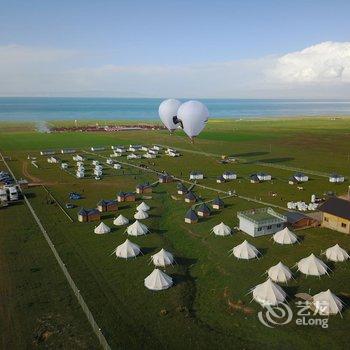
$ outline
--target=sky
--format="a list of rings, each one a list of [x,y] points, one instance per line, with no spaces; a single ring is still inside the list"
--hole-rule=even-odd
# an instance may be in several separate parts
[[[334,0],[294,1],[275,0],[217,1],[154,1],[60,0],[0,1],[0,96],[100,96],[123,97],[203,97],[226,98],[348,98],[350,90],[350,2]]]

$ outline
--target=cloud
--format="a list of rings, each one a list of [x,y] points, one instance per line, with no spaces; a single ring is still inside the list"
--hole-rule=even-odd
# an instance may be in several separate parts
[[[278,58],[273,69],[267,71],[267,75],[270,79],[282,82],[289,83],[307,84],[312,83],[316,84],[321,83],[350,83],[350,42],[345,42],[341,43],[329,41],[303,49],[303,50],[290,53],[282,56]]]
[[[0,46],[0,96],[87,96],[136,97],[163,97],[167,96],[182,97],[246,98],[284,98],[313,97],[327,98],[348,97],[350,90],[350,42],[341,43],[325,42],[299,51],[279,56],[270,56],[257,59],[237,60],[204,64],[180,65],[119,65],[109,61],[102,55],[65,49],[28,47],[17,45]]]

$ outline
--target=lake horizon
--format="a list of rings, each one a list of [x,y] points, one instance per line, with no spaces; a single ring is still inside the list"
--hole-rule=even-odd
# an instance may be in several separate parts
[[[75,120],[158,120],[158,107],[163,98],[126,98],[104,97],[0,97],[0,121],[28,121]],[[331,117],[350,116],[350,100],[344,99],[234,99],[200,98],[199,100],[206,104],[213,119],[240,118],[287,117],[298,117],[327,116]],[[183,102],[190,99],[184,98],[178,98]]]

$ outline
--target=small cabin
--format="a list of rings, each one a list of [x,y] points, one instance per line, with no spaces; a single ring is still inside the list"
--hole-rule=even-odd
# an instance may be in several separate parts
[[[157,157],[156,154],[150,153],[151,152],[144,154],[144,158],[149,159],[155,159]]]
[[[69,166],[68,163],[64,163],[66,162],[62,163],[61,164],[61,169],[66,170],[64,169],[68,169]]]
[[[196,196],[192,193],[194,192],[189,191],[185,196],[185,202],[190,203],[195,203],[196,201]]]
[[[40,150],[40,155],[45,156],[52,155],[56,154],[56,151],[54,150],[42,150],[41,152]]]
[[[76,150],[74,149],[61,149],[61,154],[69,154],[76,153]]]
[[[190,209],[186,214],[184,219],[185,223],[194,224],[192,223],[197,223],[198,221],[198,217],[194,210]]]
[[[134,193],[130,192],[119,192],[117,196],[117,201],[120,202],[134,202],[136,199],[136,197]]]
[[[200,180],[204,179],[204,174],[202,172],[196,171],[194,171],[190,173],[189,179],[192,180]]]
[[[52,156],[48,158],[47,157],[47,162],[49,163],[56,164],[60,162],[60,158]]]
[[[250,183],[255,183],[253,184],[260,183],[260,180],[258,176],[256,175],[258,174],[253,174],[251,175],[250,176]]]
[[[174,181],[172,180],[174,180],[172,176],[168,174],[160,174],[158,178],[159,183],[169,183]]]
[[[109,212],[116,211],[118,210],[118,206],[117,201],[113,200],[102,200],[97,203],[97,208],[99,212]]]
[[[81,222],[85,222],[100,221],[101,215],[100,217],[100,212],[96,209],[89,209],[81,208],[79,212],[78,213],[78,221]]]
[[[222,177],[226,180],[233,180],[237,179],[237,174],[233,172],[227,171],[223,173]]]
[[[111,165],[113,165],[114,161],[112,160],[114,159],[108,158],[107,157],[106,164]]]
[[[101,169],[94,169],[93,174],[93,175],[98,176],[102,176],[103,173]]]
[[[200,217],[206,217],[210,216],[211,213],[209,207],[204,203],[200,205],[197,209],[197,215]]]
[[[139,194],[147,194],[152,193],[152,186],[149,184],[138,184],[136,187],[136,193]]]
[[[84,170],[77,170],[76,173],[76,177],[79,178],[84,178],[85,174]]]
[[[272,180],[272,176],[269,174],[262,172],[260,172],[255,175],[258,177],[259,181],[268,181]]]
[[[93,146],[89,149],[94,152],[99,151],[104,151],[105,149],[105,147],[99,146]]]
[[[345,180],[344,176],[337,174],[331,174],[329,178],[329,182],[334,183],[343,183]]]
[[[303,173],[299,172],[294,174],[294,178],[300,183],[303,182],[307,182],[309,180],[308,176]]]
[[[149,148],[148,153],[154,155],[158,155],[159,151],[154,149],[150,149]]]
[[[162,146],[158,145],[154,145],[153,148],[155,150],[160,151],[164,148]]]
[[[225,183],[226,181],[226,179],[221,175],[217,177],[216,182],[217,183]]]
[[[83,162],[85,159],[82,155],[78,154],[77,154],[72,157],[74,161],[79,162]]]
[[[291,211],[286,213],[287,221],[288,226],[289,226],[294,229],[299,229],[318,226],[319,224],[318,220],[302,213],[294,211]]]
[[[115,163],[113,166],[114,169],[118,170],[122,168],[121,164],[119,163]]]
[[[212,204],[212,208],[218,210],[224,208],[224,202],[218,197],[217,197],[213,200]]]
[[[288,181],[288,184],[292,185],[297,184],[299,184],[299,181],[293,176],[291,176]]]
[[[177,193],[181,195],[183,195],[187,193],[188,192],[188,188],[187,190],[186,186],[183,185],[183,183],[179,183],[177,186]]]
[[[116,152],[122,154],[126,153],[126,149],[123,147],[117,147],[117,148],[113,150]]]

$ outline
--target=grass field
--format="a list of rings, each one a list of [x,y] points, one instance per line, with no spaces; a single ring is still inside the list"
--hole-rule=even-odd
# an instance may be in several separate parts
[[[163,131],[141,131],[110,133],[65,133],[37,134],[31,125],[4,124],[0,130],[0,151],[12,159],[8,163],[18,178],[29,177],[44,184],[61,204],[68,203],[68,191],[81,192],[85,198],[74,203],[79,206],[94,207],[101,198],[112,200],[120,190],[133,191],[137,183],[157,180],[156,175],[125,164],[122,171],[107,168],[101,182],[88,178],[80,180],[39,155],[41,149],[74,147],[88,153],[88,146],[138,143],[166,145],[181,149],[183,157],[171,158],[163,155],[155,160],[120,160],[136,165],[143,163],[159,171],[165,170],[187,181],[190,170],[202,170],[206,177],[198,184],[224,191],[233,190],[250,201],[236,196],[225,199],[226,208],[194,225],[184,224],[183,217],[189,207],[176,192],[176,184],[160,184],[154,188],[152,198],[145,201],[151,206],[150,217],[144,221],[152,233],[143,237],[131,237],[132,241],[140,245],[145,255],[129,261],[117,260],[110,252],[126,239],[123,228],[113,228],[111,234],[99,236],[93,234],[94,223],[77,223],[75,209],[68,210],[75,222],[70,222],[56,204],[48,204],[48,195],[40,185],[26,190],[29,199],[112,348],[162,348],[177,349],[187,347],[198,349],[227,348],[255,349],[261,347],[295,349],[345,349],[350,339],[349,332],[350,311],[346,307],[342,316],[330,317],[328,330],[317,326],[298,326],[294,323],[271,329],[262,325],[256,317],[262,306],[251,301],[250,289],[265,280],[264,271],[281,261],[291,268],[298,260],[313,252],[317,255],[336,242],[350,251],[350,241],[347,235],[322,228],[307,229],[297,232],[302,240],[300,245],[289,247],[274,245],[269,237],[252,238],[241,232],[236,232],[230,237],[218,238],[209,233],[211,228],[222,221],[234,228],[237,224],[236,211],[263,206],[255,201],[262,201],[283,208],[289,200],[310,200],[311,195],[332,191],[342,195],[346,193],[350,182],[339,185],[329,183],[326,174],[337,172],[350,178],[350,119],[315,118],[244,120],[216,120],[211,122],[193,145],[180,133],[172,136]],[[98,348],[98,343],[24,202],[1,210],[0,278],[1,304],[0,322],[3,348],[21,349],[34,347],[71,348]],[[329,288],[349,304],[350,300],[349,263],[329,264],[333,271],[330,276],[319,278],[306,277],[295,272],[295,279],[284,287],[293,311],[297,311],[294,295],[299,292],[317,293]],[[153,294],[143,286],[143,279],[154,270],[148,259],[162,247],[174,253],[178,265],[165,269],[174,278],[174,288]],[[262,251],[261,259],[254,261],[237,261],[227,252],[245,239]],[[302,192],[287,183],[295,168],[304,169],[311,178]],[[273,174],[273,182],[250,184],[249,175],[257,170]],[[238,180],[218,185],[215,178],[226,170],[237,171]],[[213,199],[218,191],[195,186],[194,191],[204,201]],[[135,211],[135,203],[120,205],[119,212],[130,219]],[[238,159],[238,163],[223,165],[218,162],[221,155],[231,155]],[[104,161],[109,152],[100,152],[93,155],[85,153],[88,158]],[[33,167],[27,159],[28,154],[37,158],[39,168]],[[102,220],[111,227],[114,214],[105,214]],[[36,335],[47,328],[46,339],[37,340]],[[71,155],[62,155],[61,159],[66,160],[73,166]],[[235,308],[239,300],[245,307]]]

